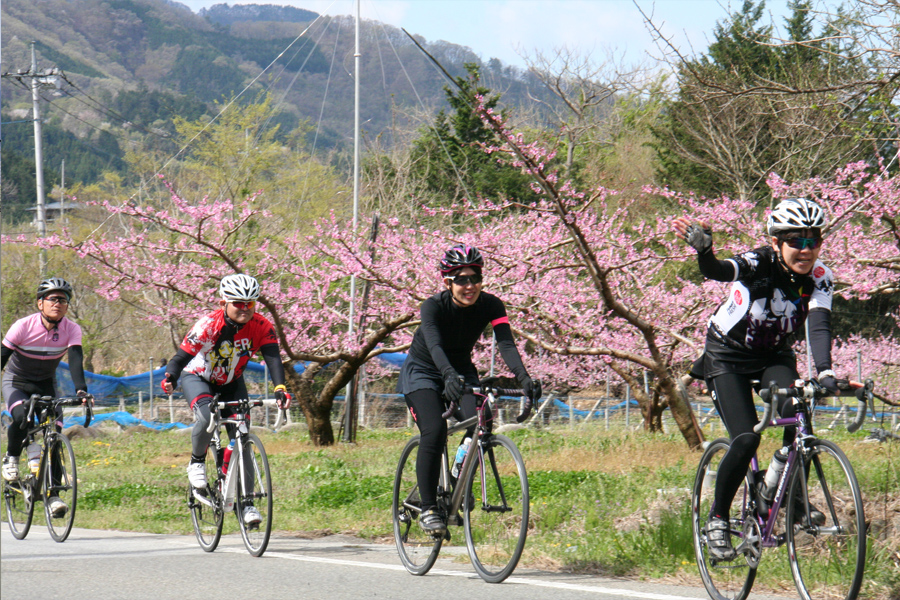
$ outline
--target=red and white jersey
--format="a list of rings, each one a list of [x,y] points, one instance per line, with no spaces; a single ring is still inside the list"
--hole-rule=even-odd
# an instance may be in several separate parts
[[[179,348],[194,356],[184,370],[199,376],[214,385],[225,385],[240,377],[249,360],[266,344],[277,343],[274,327],[266,318],[258,314],[254,314],[250,321],[238,329],[226,322],[223,308],[200,319],[189,332]]]

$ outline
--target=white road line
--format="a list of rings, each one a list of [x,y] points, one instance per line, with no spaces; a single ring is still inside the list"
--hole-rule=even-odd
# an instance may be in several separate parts
[[[615,588],[609,588],[590,585],[545,581],[537,579],[518,577],[509,577],[506,582],[532,586],[587,592],[605,595],[614,595],[651,600],[697,600],[697,597],[688,597]],[[275,551],[267,552],[264,556],[268,556],[298,561],[361,567],[405,572],[405,568],[401,565],[396,565],[318,557],[302,556]],[[479,579],[477,574],[467,572],[433,569],[428,573],[441,575],[474,579]],[[228,549],[239,553],[240,549]]]

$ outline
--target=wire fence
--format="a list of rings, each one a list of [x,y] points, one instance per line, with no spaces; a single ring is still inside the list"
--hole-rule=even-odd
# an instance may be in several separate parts
[[[523,424],[527,427],[560,427],[593,426],[606,430],[635,431],[644,429],[644,420],[637,400],[626,396],[545,396],[538,403],[530,418]],[[98,426],[108,420],[124,428],[140,425],[154,429],[184,428],[193,424],[193,413],[185,398],[177,394],[165,396],[140,393],[108,398],[97,402],[95,419]],[[361,429],[402,429],[416,426],[400,394],[361,393],[357,413],[357,427]],[[813,415],[813,426],[819,431],[844,427],[855,419],[857,408],[855,401],[851,404],[846,399],[834,398],[816,406]],[[698,397],[691,405],[698,422],[708,437],[728,436],[712,402],[706,397]],[[886,405],[869,407],[864,430],[879,429],[900,434],[900,410]],[[500,397],[494,403],[494,428],[514,423],[524,406],[522,398]],[[253,409],[252,418],[254,425],[273,429],[278,414],[274,408],[260,407]],[[337,396],[332,405],[330,418],[336,431],[344,421],[345,397]],[[286,424],[305,426],[306,419],[295,401]],[[661,413],[661,424],[664,434],[678,430],[669,410]],[[66,421],[66,426],[78,424],[77,408]],[[252,397],[267,397],[262,393]]]

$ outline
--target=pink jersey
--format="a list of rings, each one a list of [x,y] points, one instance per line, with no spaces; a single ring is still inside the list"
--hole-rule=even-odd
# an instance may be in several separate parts
[[[36,313],[17,321],[11,326],[2,342],[4,346],[14,351],[6,366],[5,374],[29,381],[41,381],[54,378],[56,369],[70,346],[82,346],[82,331],[79,325],[65,317],[53,328],[48,330],[44,327],[40,313]]]
[[[264,317],[255,313],[251,320],[234,333],[234,327],[227,327],[224,316],[224,311],[220,309],[200,319],[189,332],[179,348],[194,356],[184,370],[198,376],[215,385],[225,385],[240,377],[251,357],[265,344],[278,344],[273,325]]]

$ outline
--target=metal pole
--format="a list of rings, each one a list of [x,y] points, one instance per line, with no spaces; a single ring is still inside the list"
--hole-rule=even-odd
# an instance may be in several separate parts
[[[46,222],[42,149],[42,136],[38,86],[37,67],[35,47],[35,42],[31,42],[31,75],[34,125],[35,163],[37,206],[38,236],[42,238],[46,236]],[[46,277],[47,267],[47,259],[46,250],[42,249],[40,253],[40,270],[41,278]]]
[[[64,192],[65,186],[65,159],[62,159],[61,164],[61,173],[60,196],[60,224],[63,225],[65,224],[65,205],[64,207],[65,196]]]
[[[263,362],[264,370],[264,399],[268,399],[269,390],[268,385],[269,384],[268,369],[267,363]],[[268,428],[269,426],[269,406],[266,404],[264,404],[264,419],[265,427]]]
[[[153,373],[154,365],[153,358],[152,355],[149,359],[150,364],[149,379],[149,406],[150,420],[154,420],[153,401]]]
[[[143,392],[139,390],[138,394],[139,412],[139,419],[143,420]]]
[[[625,427],[626,425],[626,431],[630,425],[630,385],[626,383],[625,413],[626,419]]]
[[[174,413],[173,398],[172,394],[168,394],[168,398],[170,417],[170,423],[174,423]]]
[[[809,320],[807,319],[805,323],[805,336],[807,352],[807,378],[810,379],[813,377],[812,368],[812,357],[810,341],[809,332]]]
[[[359,139],[360,117],[359,113],[360,65],[359,35],[360,15],[360,0],[357,0],[357,6],[355,26],[355,44],[354,65],[355,69],[354,82],[354,153],[353,176],[353,231],[356,232],[358,220],[359,186]],[[354,440],[353,413],[353,400],[352,396],[353,384],[352,378],[345,389],[345,416],[343,441],[350,442]],[[355,345],[354,328],[355,312],[356,276],[351,274],[350,283],[350,298],[348,336],[351,344]]]
[[[491,344],[490,363],[489,374],[490,378],[494,376],[495,367],[496,345],[496,336],[492,333]]]

